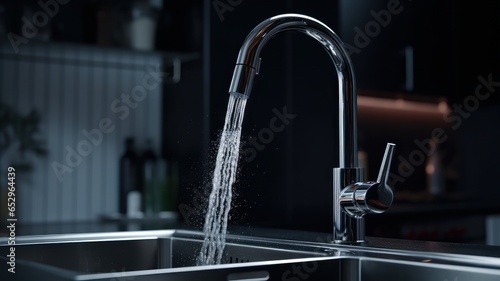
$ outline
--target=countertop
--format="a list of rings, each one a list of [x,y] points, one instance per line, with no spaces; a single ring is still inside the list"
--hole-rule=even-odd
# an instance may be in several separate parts
[[[475,244],[449,243],[396,239],[373,237],[367,237],[367,243],[362,245],[338,245],[338,249],[343,249],[349,251],[363,250],[364,251],[371,249],[374,251],[384,250],[385,251],[413,251],[417,256],[419,252],[423,257],[426,252],[455,254],[467,256],[476,256],[500,258],[500,246],[490,246]],[[199,228],[183,225],[176,222],[160,222],[147,224],[135,222],[122,222],[98,221],[100,222],[72,223],[64,223],[40,225],[25,225],[19,229],[18,235],[23,236],[30,235],[84,233],[111,232],[149,230],[178,230],[182,233],[195,233],[198,235],[202,235]],[[307,243],[331,245],[331,233],[316,232],[254,227],[236,226],[228,226],[228,238],[235,235],[235,237],[248,236],[257,238],[274,239],[285,241]]]

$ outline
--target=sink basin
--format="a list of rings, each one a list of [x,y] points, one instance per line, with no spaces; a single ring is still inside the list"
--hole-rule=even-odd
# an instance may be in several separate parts
[[[22,259],[54,266],[70,270],[87,273],[109,272],[119,270],[125,271],[196,266],[196,258],[202,244],[202,240],[177,237],[144,237],[144,238],[101,240],[67,241],[60,243],[46,243],[17,245],[16,254]],[[297,250],[273,248],[248,244],[230,242],[226,245],[224,258],[222,263],[237,263],[309,257],[316,255],[312,250]]]
[[[150,231],[34,236],[17,237],[15,246],[16,260],[16,273],[12,274],[3,269],[0,273],[0,280],[105,280],[109,281],[140,280],[228,280],[232,281],[287,280],[350,280],[435,280],[439,281],[484,280],[500,280],[500,248],[489,248],[483,255],[462,245],[447,246],[440,243],[428,243],[418,246],[420,242],[375,241],[369,245],[360,246],[338,245],[318,241],[318,239],[302,239],[263,238],[240,235],[228,235],[222,264],[210,266],[196,266],[196,258],[203,241],[202,233],[190,231],[167,230],[163,231]],[[5,240],[0,240],[1,262],[5,264],[9,248]]]
[[[15,252],[16,256],[16,277],[33,278],[47,280],[57,280],[53,278],[63,278],[60,280],[107,280],[111,278],[124,277],[133,278],[152,274],[156,276],[172,275],[175,271],[177,278],[182,271],[188,280],[192,280],[194,271],[206,270],[214,272],[212,268],[218,266],[196,266],[196,259],[203,242],[203,237],[201,233],[185,231],[170,231],[149,231],[91,234],[79,234],[21,237],[16,238]],[[232,264],[237,266],[246,263],[266,262],[291,259],[300,259],[310,257],[323,257],[331,255],[333,251],[327,248],[322,248],[284,243],[274,240],[261,240],[229,235],[226,244],[222,264]],[[0,259],[4,259],[8,254],[9,245],[2,245]],[[0,277],[6,273],[2,272]]]

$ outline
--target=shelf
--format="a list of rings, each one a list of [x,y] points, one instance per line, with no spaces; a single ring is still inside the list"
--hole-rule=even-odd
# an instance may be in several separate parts
[[[169,211],[165,211],[157,214],[147,215],[142,214],[142,212],[140,216],[131,217],[117,213],[109,214],[104,214],[99,217],[102,222],[119,222],[123,223],[136,222],[177,222],[179,217],[177,212]]]
[[[181,64],[188,62],[193,61],[199,58],[199,54],[194,52],[188,53],[169,51],[147,51],[122,48],[80,44],[51,42],[29,42],[25,45],[19,46],[18,53],[9,43],[5,42],[0,45],[0,59],[5,60],[10,60],[36,62],[83,66],[137,70],[142,70],[149,65],[161,63],[163,70],[168,69],[172,69],[173,74],[170,82],[175,83],[180,82],[181,72]]]

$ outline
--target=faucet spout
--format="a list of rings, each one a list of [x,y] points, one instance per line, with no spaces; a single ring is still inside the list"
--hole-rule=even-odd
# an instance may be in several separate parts
[[[249,33],[240,49],[229,92],[243,94],[249,96],[255,75],[259,73],[260,63],[260,53],[265,44],[275,35],[284,31],[298,31],[307,35],[317,40],[326,50],[333,62],[337,73],[339,88],[339,146],[339,165],[341,168],[348,167],[357,167],[357,139],[356,100],[355,78],[352,64],[340,38],[327,26],[314,18],[298,14],[283,14],[268,19],[259,24]]]
[[[305,34],[313,38],[321,44],[329,55],[336,70],[339,88],[338,98],[339,104],[338,112],[339,116],[338,130],[339,134],[339,168],[334,168],[333,173],[334,214],[333,229],[333,242],[338,243],[361,243],[365,242],[364,223],[364,213],[380,213],[389,207],[392,202],[392,191],[386,183],[386,176],[383,183],[375,182],[363,182],[363,169],[358,167],[357,144],[357,103],[354,72],[350,58],[340,38],[325,24],[311,17],[298,14],[283,14],[265,20],[258,25],[249,33],[240,49],[230,87],[229,93],[237,93],[249,97],[254,79],[259,72],[261,62],[260,53],[265,44],[278,33],[285,31],[297,31]],[[388,172],[394,146],[392,145],[384,160],[383,165]],[[385,172],[380,174],[385,176],[389,173]]]

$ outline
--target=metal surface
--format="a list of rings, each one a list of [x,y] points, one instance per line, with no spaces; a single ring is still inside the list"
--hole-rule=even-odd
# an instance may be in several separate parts
[[[296,14],[283,14],[265,20],[255,27],[248,35],[244,41],[240,49],[229,91],[229,93],[238,93],[249,96],[251,91],[254,78],[259,71],[260,63],[261,65],[260,53],[265,44],[276,35],[285,31],[297,31],[307,35],[313,38],[321,44],[330,56],[337,72],[337,79],[339,83],[339,137],[341,140],[339,143],[339,151],[340,167],[357,167],[357,161],[356,98],[355,81],[355,77],[351,62],[342,42],[338,36],[327,26],[323,23],[313,18],[304,15]]]
[[[347,281],[370,280],[500,280],[500,247],[477,247],[464,245],[377,239],[365,246],[331,244],[326,242],[315,242],[320,237],[312,233],[282,232],[278,234],[300,239],[294,240],[236,235],[229,235],[224,258],[224,264],[209,266],[194,266],[197,254],[203,240],[203,234],[199,232],[171,230],[159,231],[120,232],[110,233],[30,236],[16,238],[16,274],[9,273],[5,270],[0,273],[0,280],[184,280],[332,280]],[[0,240],[0,261],[4,262],[9,246],[5,240]]]
[[[146,231],[140,232],[89,234],[55,235],[24,237],[18,237],[15,247],[17,270],[15,277],[29,278],[40,275],[50,279],[57,278],[64,280],[100,280],[96,275],[105,276],[109,279],[117,275],[140,275],[147,271],[149,276],[152,272],[170,275],[174,272],[191,272],[204,269],[200,266],[196,267],[196,260],[203,242],[203,233],[168,231]],[[222,264],[238,264],[275,261],[280,260],[327,256],[332,254],[331,250],[326,251],[324,247],[301,246],[290,243],[281,244],[275,240],[256,240],[249,237],[233,237],[229,236],[226,242]],[[0,246],[2,255],[0,260],[6,257],[9,251],[10,245]]]
[[[339,86],[338,98],[339,102],[338,112],[339,116],[339,168],[335,168],[333,177],[334,201],[333,241],[337,243],[356,244],[365,243],[364,214],[369,213],[380,213],[386,210],[392,203],[392,191],[387,182],[391,158],[394,150],[394,144],[388,144],[385,157],[381,167],[381,173],[377,182],[364,182],[362,169],[358,167],[357,138],[357,103],[354,72],[351,61],[342,41],[328,26],[313,18],[298,14],[283,14],[265,20],[255,27],[247,36],[240,49],[229,90],[230,94],[238,93],[246,96],[250,95],[255,76],[259,71],[261,62],[260,53],[265,44],[276,35],[284,31],[297,31],[305,34],[313,38],[321,44],[329,55],[336,69]]]
[[[391,205],[394,197],[392,189],[389,185],[389,170],[393,154],[394,154],[395,145],[388,142],[381,165],[378,177],[376,182],[357,182],[348,186],[341,191],[339,198],[340,205],[345,212],[354,217],[360,217],[368,213],[381,213],[387,210]]]

